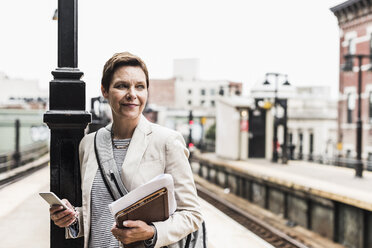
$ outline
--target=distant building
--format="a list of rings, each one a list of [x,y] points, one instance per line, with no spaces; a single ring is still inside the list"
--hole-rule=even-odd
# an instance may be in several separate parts
[[[242,83],[238,82],[233,82],[226,80],[206,80],[200,79],[199,72],[199,59],[191,58],[193,59],[178,59],[174,60],[173,77],[169,79],[150,79],[148,106],[146,115],[152,120],[156,120],[158,123],[179,131],[187,138],[189,131],[188,119],[189,111],[193,111],[194,121],[193,130],[192,134],[195,141],[199,141],[204,136],[207,129],[215,123],[216,109],[216,103],[218,98],[222,96],[232,96],[241,95],[242,91]],[[205,124],[200,123],[204,116]],[[156,116],[153,115],[152,111],[156,111]]]
[[[293,153],[293,158],[298,159],[310,160],[324,162],[337,156],[336,146],[337,148],[337,101],[330,98],[330,87],[322,86],[309,86],[307,87],[297,87],[294,96],[288,100],[288,146],[294,148]]]
[[[174,107],[175,105],[175,96],[176,92],[175,88],[175,84],[176,78],[171,78],[173,79],[150,79],[149,89],[148,104],[151,105],[159,106]]]
[[[337,101],[330,98],[330,88],[325,86],[305,86],[285,88],[283,87],[278,92],[278,99],[287,99],[287,144],[289,152],[288,155],[290,159],[296,159],[313,160],[323,162],[333,158],[336,154],[337,132]],[[256,85],[251,92],[251,97],[255,99],[259,106],[263,106],[265,102],[274,102],[273,90],[268,89],[261,85]],[[283,144],[284,138],[284,131],[282,126],[278,126],[278,140],[279,144]],[[272,152],[272,133],[270,128],[266,135],[270,135],[270,140],[265,147]],[[277,115],[279,118],[283,117],[284,112],[282,108],[278,106],[277,111]],[[275,115],[275,110],[270,103],[272,109],[268,112],[271,116]],[[273,120],[269,120],[266,116],[266,121],[272,122],[268,125],[273,129]],[[255,129],[251,124],[249,129]]]
[[[150,79],[149,98],[148,102],[150,106],[158,106],[165,107],[169,109],[191,110],[198,109],[215,109],[216,100],[219,95],[230,96],[237,95],[241,95],[242,91],[242,83],[225,80],[201,80],[199,74],[199,59],[178,59],[174,61],[174,74],[172,79]]]
[[[5,74],[0,72],[0,88],[2,89],[0,92],[0,108],[4,108],[37,109],[45,109],[46,107],[48,95],[48,91],[40,89],[39,85],[37,80],[27,80],[14,78],[10,78]]]
[[[357,59],[345,59],[345,54],[364,54],[368,55],[372,54],[372,3],[369,1],[355,0],[349,0],[330,9],[337,17],[340,30],[340,78],[339,82],[338,123],[338,140],[340,143],[339,148],[342,155],[346,157],[356,157],[356,124],[358,108],[358,65]],[[371,134],[372,126],[372,62],[369,58],[365,58],[362,62],[361,113],[361,117],[363,124],[362,137],[362,158],[372,160],[372,138]]]

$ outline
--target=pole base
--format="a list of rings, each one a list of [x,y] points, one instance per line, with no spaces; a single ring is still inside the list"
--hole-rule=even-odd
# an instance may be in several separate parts
[[[272,158],[272,160],[271,161],[275,163],[279,162],[278,161],[278,153],[276,152],[274,152]]]
[[[362,178],[363,174],[362,176],[363,172],[363,162],[360,160],[358,160],[355,166],[355,173],[356,171],[355,176],[361,178]]]

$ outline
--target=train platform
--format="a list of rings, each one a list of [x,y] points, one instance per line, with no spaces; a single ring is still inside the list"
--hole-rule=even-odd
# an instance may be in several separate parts
[[[288,161],[288,164],[274,163],[264,159],[251,159],[244,161],[239,161],[224,159],[219,157],[214,153],[201,153],[194,156],[200,160],[225,167],[247,175],[249,175],[283,186],[308,192],[321,197],[337,201],[364,209],[372,211],[372,179],[372,172],[364,170],[362,178],[355,177],[355,170],[351,168],[342,167],[327,165],[304,161]]]
[[[49,165],[18,181],[0,189],[0,248],[32,247],[45,248],[49,247],[49,217],[48,206],[37,193],[42,192],[49,191]],[[205,219],[208,235],[208,244],[210,248],[214,248],[231,247],[231,243],[238,247],[272,248],[272,246],[261,239],[251,232],[205,201],[201,199],[202,212]]]
[[[285,165],[262,159],[251,159],[243,161],[237,161],[222,158],[213,153],[193,153],[192,166],[194,172],[207,181],[242,199],[254,204],[262,209],[267,210],[283,219],[289,227],[301,226],[329,240],[347,247],[357,248],[372,247],[372,190],[372,172],[364,170],[362,178],[355,177],[355,169],[326,165],[303,161],[290,161]],[[311,239],[311,235],[306,235]]]

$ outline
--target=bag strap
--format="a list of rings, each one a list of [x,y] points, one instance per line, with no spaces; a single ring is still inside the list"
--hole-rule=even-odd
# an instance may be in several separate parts
[[[202,234],[203,246],[201,247],[206,248],[207,248],[207,243],[206,230],[205,223],[203,220],[202,225]],[[187,236],[185,244],[185,248],[190,248],[190,244],[192,236],[193,233],[191,233]],[[194,233],[199,231],[198,230],[194,232]]]
[[[203,220],[202,224],[203,234],[203,248],[207,248],[207,238],[206,234],[207,236],[206,231],[205,223]]]
[[[189,248],[191,240],[192,233],[191,233],[189,234],[188,234],[185,245],[185,248]]]
[[[124,185],[122,181],[115,161],[113,157],[112,147],[110,141],[107,145],[103,136],[108,136],[104,132],[108,131],[102,128],[96,132],[94,140],[94,145],[95,153],[97,161],[104,183],[110,194],[113,200],[117,200],[128,192]]]

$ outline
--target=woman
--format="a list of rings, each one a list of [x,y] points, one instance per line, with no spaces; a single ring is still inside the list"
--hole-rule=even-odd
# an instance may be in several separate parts
[[[117,228],[107,206],[113,200],[98,167],[94,144],[95,134],[86,135],[82,140],[79,147],[82,183],[82,207],[75,208],[64,198],[64,202],[71,208],[63,211],[58,206],[50,209],[51,218],[57,226],[66,228],[66,237],[71,238],[84,236],[85,247],[118,247],[122,244],[128,244],[139,241],[138,247],[177,247],[177,242],[200,227],[202,222],[202,218],[192,174],[188,159],[189,153],[185,146],[184,140],[180,134],[174,131],[149,122],[142,115],[148,96],[149,79],[146,65],[140,58],[127,52],[116,54],[105,63],[101,84],[102,95],[107,99],[112,111],[113,123],[97,132],[103,131],[110,134],[107,139],[100,140],[102,146],[109,147],[109,151],[118,168],[123,184],[129,192],[160,174],[167,173],[173,176],[177,206],[176,212],[165,221],[151,223],[150,225],[138,220],[127,221],[123,224],[129,228],[121,229]]]

